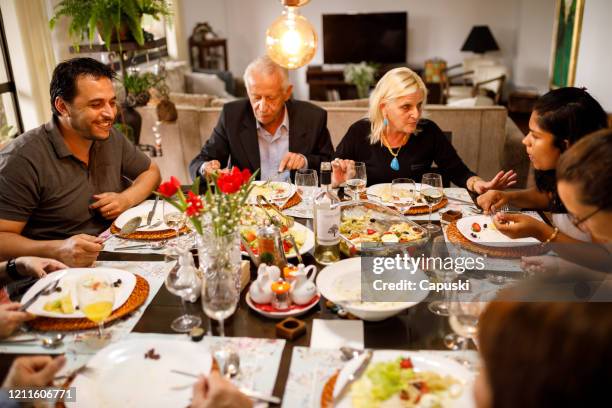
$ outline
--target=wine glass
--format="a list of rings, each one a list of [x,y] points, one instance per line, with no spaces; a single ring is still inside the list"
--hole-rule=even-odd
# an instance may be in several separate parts
[[[447,284],[452,282],[457,277],[457,273],[452,269],[447,269],[434,260],[445,259],[449,256],[445,241],[443,236],[439,235],[432,239],[430,257],[428,258],[424,268],[428,273],[430,279]],[[434,300],[428,303],[428,310],[433,313],[440,316],[449,316],[450,294],[445,285],[442,294],[442,300]]]
[[[236,279],[234,275],[230,270],[218,269],[207,274],[202,286],[202,291],[201,300],[203,309],[208,318],[219,321],[219,334],[222,339],[225,337],[224,326],[224,320],[229,317],[235,312],[239,298],[239,290],[236,284]],[[213,353],[219,364],[223,369],[224,374],[234,375],[237,374],[239,365],[239,356],[235,349],[225,341],[221,340],[218,347],[215,347]]]
[[[353,200],[359,200],[361,193],[366,192],[367,179],[366,166],[364,162],[354,162],[354,166],[348,170],[347,175],[347,180],[345,183],[349,193],[352,197]]]
[[[456,291],[449,304],[449,325],[456,334],[460,344],[462,351],[467,351],[469,340],[472,340],[477,345],[478,324],[480,316],[490,301],[494,298],[496,291],[486,291],[478,293],[471,292],[463,293]],[[473,365],[467,358],[457,358],[460,362],[469,368]]]
[[[412,179],[406,178],[398,178],[392,180],[392,201],[394,205],[400,213],[405,214],[415,204],[416,184]]]
[[[298,193],[301,197],[305,206],[309,212],[312,212],[313,203],[314,197],[316,193],[318,185],[318,179],[316,170],[310,169],[301,169],[296,171],[295,178],[295,183]]]
[[[163,202],[163,215],[164,223],[169,227],[175,230],[177,240],[181,230],[186,223],[186,218],[185,214],[181,212],[177,209],[167,202]]]
[[[175,319],[171,324],[171,328],[175,331],[181,333],[189,332],[192,328],[200,326],[202,322],[200,317],[187,313],[186,308],[186,300],[193,301],[197,299],[200,288],[200,280],[198,276],[189,250],[179,247],[170,252],[167,256],[167,259],[174,260],[178,258],[176,264],[165,277],[165,285],[169,292],[180,297],[182,310],[183,314]]]
[[[440,231],[440,227],[432,223],[431,220],[432,210],[433,206],[441,201],[444,195],[441,175],[434,173],[427,173],[423,175],[421,183],[421,194],[427,202],[429,209],[429,215],[428,224],[423,226],[432,234]]]
[[[98,329],[97,338],[85,338],[91,348],[99,348],[103,346],[110,340],[111,336],[110,332],[103,334],[104,321],[111,315],[113,308],[115,295],[114,288],[105,274],[98,274],[96,275],[87,275],[78,280],[76,287],[79,308],[84,315],[90,320],[98,325]]]

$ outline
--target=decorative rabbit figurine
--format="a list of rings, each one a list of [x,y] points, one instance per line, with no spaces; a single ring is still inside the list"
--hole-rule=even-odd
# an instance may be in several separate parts
[[[316,274],[316,268],[313,264],[305,268],[304,264],[299,264],[297,271],[293,273],[295,279],[292,283],[291,298],[293,302],[298,305],[304,305],[309,303],[317,294],[317,288],[313,281]]]
[[[273,294],[271,286],[273,282],[277,281],[280,277],[280,269],[273,265],[271,266],[261,263],[258,268],[258,278],[250,285],[249,292],[250,296],[254,303],[267,304],[271,302],[273,297]]]
[[[193,303],[198,299],[201,292],[202,280],[194,263],[193,256],[189,250],[183,250],[178,252],[179,255],[178,260],[177,280],[175,285],[184,286],[188,286],[193,288],[192,294],[187,298],[185,300]]]

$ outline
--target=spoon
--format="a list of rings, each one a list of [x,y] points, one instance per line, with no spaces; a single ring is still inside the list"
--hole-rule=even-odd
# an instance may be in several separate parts
[[[63,344],[63,338],[66,336],[62,333],[56,333],[58,334],[47,336],[42,336],[32,337],[10,340],[4,340],[3,343],[21,343],[36,342],[40,341],[43,348],[51,349],[59,347]]]
[[[120,237],[128,235],[132,233],[137,230],[140,225],[142,221],[142,217],[138,216],[127,221],[116,235]],[[107,240],[113,236],[113,234],[111,234],[103,240],[102,243],[106,242]]]

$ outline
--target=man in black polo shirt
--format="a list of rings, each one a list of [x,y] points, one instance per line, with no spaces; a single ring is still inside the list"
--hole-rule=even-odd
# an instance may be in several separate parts
[[[160,175],[158,167],[112,126],[117,112],[115,95],[112,83],[114,72],[103,64],[90,58],[75,58],[59,64],[54,71],[50,88],[53,117],[51,121],[20,136],[0,152],[0,261],[25,255],[30,255],[54,258],[70,266],[86,266],[91,264],[103,248],[102,241],[97,235],[108,227],[113,219],[127,209],[143,201],[159,185]]]

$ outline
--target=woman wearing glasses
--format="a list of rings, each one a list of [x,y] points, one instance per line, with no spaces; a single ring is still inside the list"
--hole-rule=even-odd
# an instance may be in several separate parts
[[[597,132],[577,142],[574,146],[561,156],[557,169],[558,187],[559,195],[575,224],[588,231],[596,240],[608,243],[612,242],[612,179],[612,129],[605,129]]]
[[[507,204],[522,208],[551,210],[554,227],[523,214],[508,214],[498,213],[493,220],[499,231],[512,238],[534,237],[543,242],[567,243],[591,240],[590,234],[581,230],[569,216],[557,192],[556,166],[562,153],[579,140],[588,134],[607,127],[607,115],[599,103],[587,92],[583,89],[568,87],[551,91],[539,98],[535,105],[529,123],[530,132],[522,139],[535,171],[536,187],[525,190],[506,192],[491,190],[478,197],[478,204],[487,212],[494,212]]]
[[[438,166],[438,170],[447,180],[480,194],[491,189],[502,189],[516,183],[516,174],[512,171],[500,171],[491,181],[485,181],[472,172],[463,162],[448,139],[433,121],[422,118],[422,109],[428,91],[421,78],[409,68],[401,67],[389,71],[380,79],[370,97],[368,118],[357,121],[349,129],[336,149],[336,159],[333,163],[333,184],[340,184],[346,180],[354,162],[364,162],[367,168],[367,184],[390,183],[393,179],[404,178],[420,180],[424,173],[429,172],[433,161]]]

